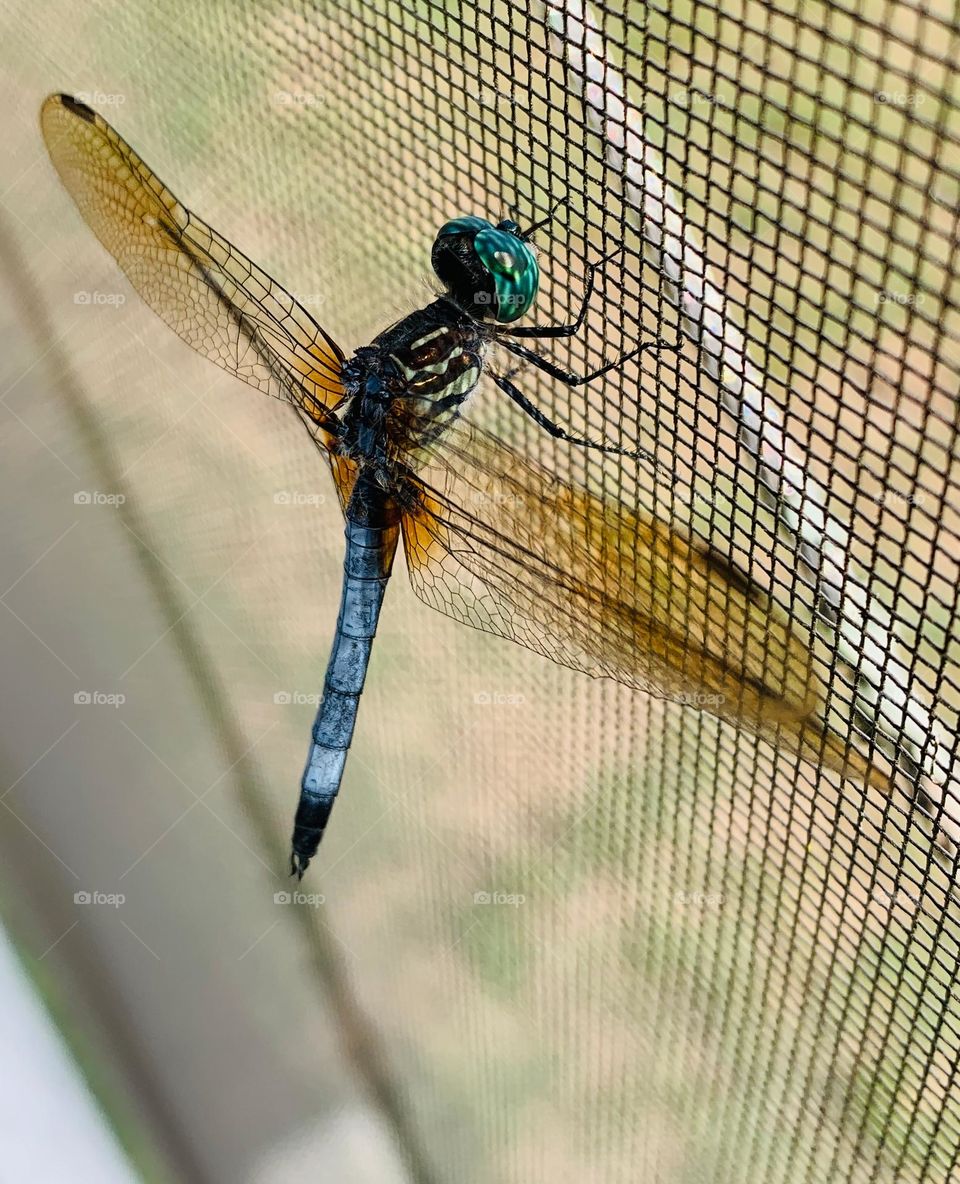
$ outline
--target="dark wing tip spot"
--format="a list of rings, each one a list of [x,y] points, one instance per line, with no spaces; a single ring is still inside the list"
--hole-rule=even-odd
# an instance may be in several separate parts
[[[698,546],[709,568],[735,588],[746,598],[764,609],[768,603],[768,597],[762,588],[746,573],[725,556],[708,543],[703,543],[698,540]]]
[[[79,117],[89,122],[95,122],[96,117],[94,112],[89,106],[67,94],[59,94],[58,97],[63,106]]]

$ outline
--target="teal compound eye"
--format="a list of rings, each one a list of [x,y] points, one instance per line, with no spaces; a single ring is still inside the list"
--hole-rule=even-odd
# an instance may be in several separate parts
[[[495,319],[501,323],[509,323],[517,320],[527,312],[536,298],[539,282],[539,269],[534,251],[526,241],[519,237],[513,223],[501,223],[499,227],[480,230],[474,241],[474,248],[478,258],[491,277],[494,285]]]
[[[434,270],[447,287],[450,295],[458,304],[480,320],[493,319],[500,323],[514,322],[528,311],[538,291],[539,270],[534,253],[516,223],[505,220],[495,226],[484,218],[464,215],[443,225],[437,235],[432,252]]]

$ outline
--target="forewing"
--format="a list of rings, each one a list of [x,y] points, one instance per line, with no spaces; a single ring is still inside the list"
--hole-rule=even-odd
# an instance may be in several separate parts
[[[419,598],[460,622],[506,637],[567,666],[704,708],[762,731],[805,718],[813,708],[809,652],[762,591],[725,559],[656,519],[562,481],[491,434],[461,418],[423,452],[415,483],[422,489],[420,506],[403,519],[405,548],[411,581]]]
[[[52,95],[41,109],[41,128],[51,160],[85,220],[147,304],[192,348],[258,390],[294,404],[320,446],[328,443],[329,412],[343,395],[340,374],[344,355],[328,335],[287,291],[215,230],[189,211],[102,117],[67,95]],[[351,465],[333,465],[342,499],[352,476]]]

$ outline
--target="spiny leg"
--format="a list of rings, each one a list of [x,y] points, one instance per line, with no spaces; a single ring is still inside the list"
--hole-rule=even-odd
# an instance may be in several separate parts
[[[497,337],[530,338],[555,338],[575,335],[582,328],[595,285],[596,274],[605,264],[623,253],[624,248],[621,246],[594,263],[587,265],[587,276],[580,308],[575,319],[567,324],[551,326],[526,326],[515,329],[498,328]]]
[[[619,358],[585,375],[577,375],[551,362],[530,348],[508,341],[502,341],[503,346],[513,354],[524,359],[557,380],[571,387],[582,386],[614,370],[622,368],[626,363],[648,349],[673,349],[677,348],[663,339],[659,339],[646,343],[626,353]]]
[[[552,206],[544,219],[532,225],[526,230],[519,232],[519,237],[527,241],[536,233],[550,224],[555,217],[558,210],[569,205],[569,196],[568,194],[561,198]]]
[[[490,374],[496,385],[532,419],[552,436],[572,444],[610,454],[626,456],[648,464],[652,467],[664,471],[662,466],[651,453],[644,449],[631,450],[612,445],[603,444],[570,434],[552,421],[538,408],[511,382],[509,377],[495,374]]]

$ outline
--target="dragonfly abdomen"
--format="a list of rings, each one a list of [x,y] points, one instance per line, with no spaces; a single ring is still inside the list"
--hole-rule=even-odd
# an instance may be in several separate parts
[[[319,845],[343,777],[385,590],[388,582],[398,539],[397,510],[391,499],[376,486],[369,472],[359,474],[347,512],[345,561],[340,610],[324,683],[323,695],[313,727],[312,742],[303,776],[293,835],[292,870],[301,877]]]

